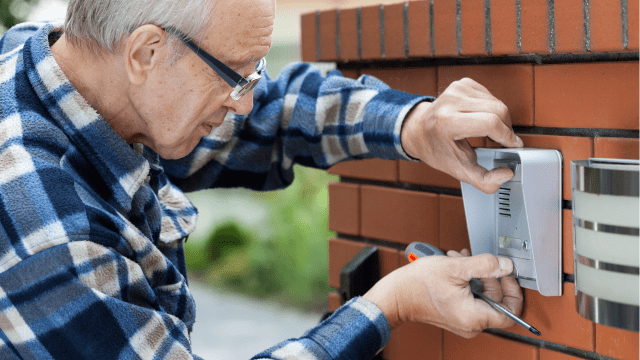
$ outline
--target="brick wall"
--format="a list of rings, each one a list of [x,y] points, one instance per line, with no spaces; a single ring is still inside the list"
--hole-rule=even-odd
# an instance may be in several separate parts
[[[430,325],[406,324],[395,330],[383,356],[387,360],[436,359],[551,359],[601,358],[638,359],[638,333],[597,325],[579,316],[575,308],[571,214],[570,161],[594,157],[639,159],[638,75],[638,0],[429,0],[346,9],[325,10],[302,15],[302,52],[304,61],[335,61],[345,76],[373,75],[402,90],[425,95],[438,95],[453,81],[466,76],[483,84],[509,107],[515,130],[527,147],[557,149],[563,153],[563,269],[565,282],[562,297],[545,297],[534,291],[525,289],[525,305],[522,318],[540,330],[544,336],[536,338],[519,326],[501,330],[490,330],[469,341]],[[412,241],[428,242],[444,250],[469,248],[468,238],[459,181],[422,164],[400,161],[366,160],[335,165],[329,172],[340,175],[340,181],[329,185],[329,227],[339,235],[329,240],[329,285],[338,289],[340,268],[363,247],[372,244],[380,248],[380,267],[382,276],[407,263],[403,256],[403,248]],[[475,147],[493,147],[497,144],[486,138],[468,139]],[[340,301],[338,293],[329,295],[330,308],[338,308]]]

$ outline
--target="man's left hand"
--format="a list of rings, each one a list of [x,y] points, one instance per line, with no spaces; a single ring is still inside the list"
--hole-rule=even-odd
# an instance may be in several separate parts
[[[512,132],[510,115],[506,105],[496,98],[483,86],[471,79],[465,78],[454,82],[433,102],[424,102],[417,105],[407,114],[401,135],[402,144],[408,155],[421,160],[431,167],[444,172],[487,193],[494,193],[505,182],[514,177],[511,169],[501,168],[488,171],[478,164],[475,152],[465,139],[473,137],[488,137],[506,147],[523,147],[523,141]]]

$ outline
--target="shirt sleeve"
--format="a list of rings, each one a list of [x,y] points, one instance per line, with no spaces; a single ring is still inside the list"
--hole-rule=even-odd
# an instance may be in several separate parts
[[[182,159],[162,162],[174,183],[186,191],[217,187],[243,187],[260,190],[281,189],[293,181],[293,164],[325,169],[341,161],[371,158],[411,160],[403,150],[400,139],[402,124],[409,111],[420,101],[432,101],[433,98],[413,95],[392,89],[375,77],[364,75],[357,80],[343,77],[339,71],[334,71],[323,77],[318,69],[308,64],[299,63],[290,65],[284,69],[275,81],[265,77],[254,90],[254,108],[248,116],[240,116],[229,113],[222,124],[200,142],[191,154]]]
[[[339,309],[330,317],[318,326],[308,331],[302,338],[285,341],[255,356],[252,360],[272,359],[276,360],[295,359],[322,360],[349,360],[370,359],[386,345],[390,337],[390,328],[387,320],[375,304],[363,298],[356,297]]]

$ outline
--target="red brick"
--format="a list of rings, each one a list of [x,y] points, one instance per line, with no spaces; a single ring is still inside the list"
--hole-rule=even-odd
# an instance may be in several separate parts
[[[318,61],[317,55],[316,40],[316,12],[301,14],[301,53],[303,61],[312,62]]]
[[[435,56],[458,56],[458,50],[456,34],[456,1],[433,1],[433,13],[434,11],[433,22],[434,22],[432,27],[434,34]]]
[[[429,6],[429,1],[409,1],[409,8],[408,20],[409,32],[409,53],[410,57],[428,57],[433,56],[431,49],[431,33]]]
[[[330,292],[328,295],[328,310],[333,312],[334,311],[341,307],[341,301],[340,294],[336,292]]]
[[[475,137],[473,138],[468,138],[466,139],[470,145],[471,147],[476,148],[480,147],[484,147],[486,146],[486,142],[484,137]]]
[[[434,169],[422,162],[399,161],[399,181],[405,183],[421,185],[456,189],[460,189],[460,182],[451,176],[440,171]]]
[[[596,325],[596,352],[599,354],[618,359],[625,360],[636,360],[640,358],[639,351],[639,339],[638,332],[633,332],[597,324]]]
[[[398,250],[398,261],[399,267],[401,267],[409,264],[408,260],[406,259],[405,252],[404,250]],[[437,246],[437,243],[432,244],[436,246]],[[405,249],[406,251],[406,248]]]
[[[518,324],[504,330],[579,349],[590,351],[595,351],[594,323],[580,316],[576,310],[574,283],[563,283],[563,296],[553,296],[547,297],[543,296],[537,291],[524,288],[525,304],[521,318],[543,334],[539,338]]]
[[[572,210],[563,209],[562,212],[562,247],[563,267],[562,272],[569,274],[574,274],[574,263],[573,259],[574,255],[573,250],[573,227],[572,223],[573,217]]]
[[[340,271],[362,248],[366,246],[366,244],[344,240],[336,238],[330,238],[329,241],[328,251],[329,261],[329,276],[328,285],[336,289],[340,289]]]
[[[549,42],[548,0],[528,0],[521,2],[521,49],[522,53],[550,53]]]
[[[405,250],[399,250],[398,253],[398,262],[400,267],[410,264],[407,258],[406,257],[405,253],[406,247]],[[437,242],[431,242],[430,244],[437,246]],[[436,241],[439,239],[431,239]],[[424,241],[422,242],[426,242],[428,241]]]
[[[329,173],[339,175],[343,177],[354,178],[367,179],[396,182],[398,179],[398,162],[394,160],[366,159],[367,160],[350,161],[339,163],[331,167],[328,171]]]
[[[439,200],[439,248],[445,251],[451,250],[460,251],[465,248],[470,250],[470,246],[463,201],[461,197],[445,195],[440,195]]]
[[[360,185],[344,183],[330,182],[328,187],[329,193],[329,229],[340,233],[352,235],[359,235],[360,213]]]
[[[488,334],[481,334],[474,338],[470,339],[463,338],[448,331],[444,331],[444,360],[475,359],[510,360],[516,359],[521,360],[538,360],[538,349],[537,347],[509,340]]]
[[[503,148],[503,146],[489,138],[485,138],[486,143],[486,147],[489,148]]]
[[[581,359],[570,355],[558,352],[544,348],[540,348],[540,360],[574,360]]]
[[[435,326],[421,323],[405,323],[392,331],[391,339],[383,351],[383,358],[387,359],[410,360],[437,359],[441,359],[442,353],[443,330]]]
[[[381,43],[380,20],[380,9],[379,5],[361,7],[361,23],[362,35],[361,39],[362,55],[362,59],[381,59]]]
[[[363,69],[362,73],[374,76],[388,84],[391,88],[415,94],[432,96],[436,96],[437,86],[437,81],[436,68],[430,68],[382,69]]]
[[[357,79],[359,76],[359,71],[357,70],[347,69],[349,70],[341,70],[343,76],[346,77],[353,79]]]
[[[438,196],[434,194],[373,186],[361,186],[361,208],[362,212],[361,229],[361,235],[376,239],[387,240],[403,244],[408,244],[414,241],[422,241],[437,244],[438,230]]]
[[[639,1],[637,0],[631,0],[627,1],[628,11],[627,9],[628,33],[628,49],[638,51],[640,47],[639,44],[639,12],[640,14]]]
[[[599,158],[633,159],[639,159],[639,139],[635,138],[594,138],[594,157]]]
[[[335,9],[322,11],[320,13],[320,61],[335,61],[337,58],[337,14]]]
[[[516,3],[514,0],[491,0],[491,28],[492,54],[497,55],[518,54],[517,39]]]
[[[354,7],[350,9],[341,9],[339,21],[340,23],[340,61],[349,61],[358,60],[359,57],[358,52],[358,43],[357,35],[358,37],[357,23],[357,11]]]
[[[563,186],[563,199],[567,200],[571,200],[571,171],[570,162],[576,160],[584,160],[593,157],[593,143],[592,138],[580,137],[555,136],[537,135],[531,135],[523,134],[519,135],[524,143],[525,147],[548,149],[555,149],[561,151],[563,159],[563,176],[562,180]]]
[[[335,238],[329,239],[329,286],[339,290],[340,284],[340,271],[362,248],[373,245],[364,243],[351,241]],[[385,247],[378,246],[380,266],[380,276],[383,277],[399,267],[398,263],[397,250]]]
[[[399,3],[395,4],[384,4],[384,36],[385,58],[392,59],[406,58],[405,50],[404,27],[404,3]]]
[[[548,65],[535,66],[535,125],[543,127],[596,128],[638,129],[639,107],[638,62],[611,62],[607,63],[595,63]]]
[[[589,3],[590,27],[591,51],[595,52],[618,51],[623,49],[623,43],[621,15],[621,1],[605,0],[591,0]]]
[[[487,55],[486,42],[485,19],[485,0],[461,0],[461,55]]]
[[[583,0],[563,0],[554,2],[555,22],[555,51],[558,53],[568,53],[585,52],[584,10],[584,4]]]
[[[438,93],[441,94],[451,83],[464,77],[471,78],[487,88],[496,98],[500,100],[508,107],[513,125],[521,125],[532,126],[534,123],[534,90],[533,86],[534,80],[534,73],[532,64],[516,64],[514,65],[486,65],[464,66],[442,66],[438,67]]]

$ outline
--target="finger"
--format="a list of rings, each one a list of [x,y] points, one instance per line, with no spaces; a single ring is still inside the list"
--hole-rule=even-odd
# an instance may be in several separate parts
[[[483,278],[479,280],[483,283],[483,293],[496,302],[500,303],[503,299],[503,291],[501,283],[497,278]]]
[[[495,98],[487,88],[481,84],[474,80],[470,78],[463,78],[459,80],[460,84],[467,86],[479,92],[480,93],[485,94],[486,97],[487,93],[491,98]]]
[[[447,250],[447,256],[452,257],[460,257],[464,256],[462,254],[458,252],[453,250],[449,250],[448,252]]]
[[[460,252],[458,252],[454,250],[450,250],[447,252],[447,256],[452,257],[467,257],[471,255],[468,249],[464,249]]]
[[[464,102],[460,102],[457,107],[457,110],[461,112],[478,113],[488,113],[495,114],[502,120],[504,124],[510,127],[511,125],[510,113],[506,105],[501,101],[495,98],[489,99],[469,96],[464,99]],[[480,92],[474,92],[474,94]]]
[[[483,328],[504,328],[512,326],[516,323],[514,321],[501,312],[495,309],[488,304],[483,300],[479,299],[475,299],[477,306],[483,310],[478,311],[478,315],[479,319],[483,322]]]
[[[517,282],[516,278],[508,277],[503,277],[501,282],[502,292],[503,296],[501,302],[504,307],[505,307],[515,315],[518,316],[520,315],[523,307],[523,295],[522,290]]]
[[[468,183],[480,190],[488,194],[494,193],[499,189],[501,185],[510,180],[514,176],[513,171],[507,168],[497,168],[490,171],[474,162],[470,164],[466,164],[465,173],[459,177],[461,181]]]
[[[511,130],[511,124],[510,115],[506,114],[499,114],[489,111],[485,112],[459,112],[455,122],[460,125],[456,130],[456,139],[475,137],[482,137],[486,136],[506,147],[520,147],[524,146],[522,140]]]
[[[489,254],[482,254],[465,258],[455,259],[461,262],[459,269],[459,275],[464,281],[468,281],[473,278],[496,278],[509,275],[513,268],[513,264],[510,259],[503,257],[499,257]]]

